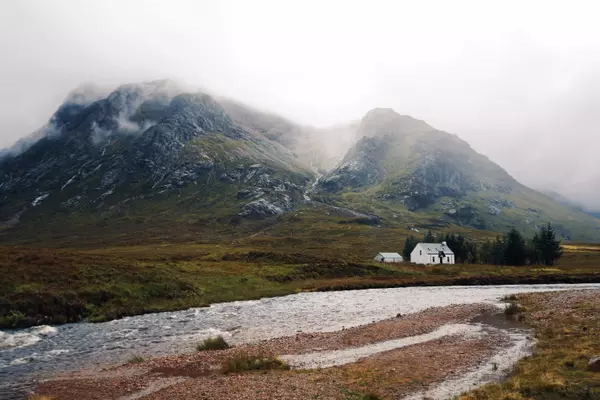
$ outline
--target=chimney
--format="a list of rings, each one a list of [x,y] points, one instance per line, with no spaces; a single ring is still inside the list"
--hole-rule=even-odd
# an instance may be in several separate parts
[[[442,246],[446,247],[447,246],[447,242],[443,241],[441,244]]]

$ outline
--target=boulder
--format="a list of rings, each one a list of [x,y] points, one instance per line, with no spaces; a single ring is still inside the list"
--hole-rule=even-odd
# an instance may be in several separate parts
[[[491,205],[489,205],[488,208],[488,213],[491,215],[495,215],[493,216],[500,214],[501,210],[501,209],[495,206]]]
[[[271,217],[271,216],[283,214],[284,210],[276,205],[264,199],[259,199],[245,205],[242,210],[238,215],[244,217],[260,219]]]

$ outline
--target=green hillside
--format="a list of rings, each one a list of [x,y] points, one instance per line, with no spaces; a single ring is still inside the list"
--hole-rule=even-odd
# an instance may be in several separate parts
[[[553,224],[563,238],[584,241],[600,240],[600,221],[574,208],[557,203],[547,196],[530,189],[516,181],[502,168],[474,150],[458,136],[434,129],[425,123],[387,109],[374,109],[366,115],[358,130],[363,136],[347,154],[340,165],[320,179],[316,198],[325,203],[351,208],[379,216],[384,223],[413,225],[417,228],[433,224],[441,228],[454,224],[503,233],[513,226],[528,233],[549,222]]]

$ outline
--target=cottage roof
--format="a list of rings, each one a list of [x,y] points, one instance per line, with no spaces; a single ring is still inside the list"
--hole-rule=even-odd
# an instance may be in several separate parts
[[[422,250],[426,252],[428,254],[434,255],[438,255],[440,251],[443,251],[445,255],[446,254],[454,254],[453,252],[448,246],[441,243],[420,243],[414,248],[417,249]]]
[[[402,258],[402,257],[399,253],[387,252],[381,252],[377,254],[380,255],[385,258]]]

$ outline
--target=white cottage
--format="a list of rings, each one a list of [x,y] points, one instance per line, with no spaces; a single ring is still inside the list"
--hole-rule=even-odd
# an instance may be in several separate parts
[[[455,256],[451,249],[447,245],[445,241],[441,243],[419,243],[411,253],[410,257],[411,263],[422,264],[455,264]]]
[[[380,262],[398,263],[403,261],[403,257],[400,254],[396,253],[389,253],[385,252],[387,253],[378,253],[374,260]]]

